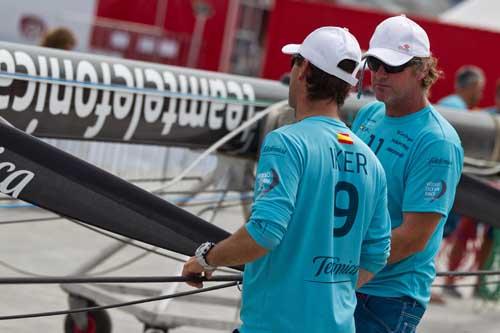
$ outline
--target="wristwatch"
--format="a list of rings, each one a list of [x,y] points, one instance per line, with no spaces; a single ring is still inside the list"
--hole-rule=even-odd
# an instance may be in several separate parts
[[[215,243],[211,242],[204,242],[206,243],[202,243],[196,250],[195,253],[195,257],[198,263],[202,266],[204,270],[209,271],[213,271],[217,269],[217,266],[213,266],[207,263],[206,257],[209,252],[215,245]]]

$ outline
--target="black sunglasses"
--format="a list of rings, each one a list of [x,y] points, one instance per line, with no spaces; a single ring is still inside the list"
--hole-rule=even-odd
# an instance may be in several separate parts
[[[293,66],[294,66],[296,62],[301,62],[305,59],[299,54],[293,54],[291,60],[291,68],[293,68]]]
[[[371,71],[377,72],[382,65],[385,71],[385,72],[390,74],[399,73],[405,70],[406,68],[414,65],[420,63],[420,60],[414,58],[407,62],[407,63],[397,66],[392,66],[385,63],[374,57],[369,56],[366,61],[368,66]]]

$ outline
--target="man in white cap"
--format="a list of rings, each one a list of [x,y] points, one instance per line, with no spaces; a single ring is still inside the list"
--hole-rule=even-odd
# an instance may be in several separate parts
[[[359,111],[351,129],[376,153],[386,172],[388,187],[388,203],[392,227],[391,252],[387,266],[357,292],[358,302],[355,314],[357,332],[414,332],[429,302],[431,284],[435,276],[434,258],[439,249],[445,221],[452,207],[463,164],[463,151],[457,132],[430,104],[427,98],[429,90],[440,74],[436,67],[438,62],[431,54],[428,36],[420,26],[405,16],[397,16],[386,19],[378,25],[371,39],[365,58],[372,75],[372,84],[377,101],[367,105]]]
[[[189,277],[209,272],[217,266],[231,266],[245,264],[241,314],[242,326],[235,332],[248,333],[280,332],[294,333],[355,332],[354,313],[356,302],[355,289],[385,265],[390,246],[390,223],[387,210],[385,177],[382,167],[373,152],[339,120],[338,109],[357,80],[356,76],[361,60],[361,53],[358,42],[345,28],[324,27],[311,32],[302,43],[284,46],[283,52],[292,56],[289,103],[295,110],[297,123],[277,129],[267,135],[262,146],[258,165],[252,214],[247,224],[225,240],[217,244],[202,245],[196,255],[184,265],[183,275]],[[200,283],[190,283],[200,288]]]

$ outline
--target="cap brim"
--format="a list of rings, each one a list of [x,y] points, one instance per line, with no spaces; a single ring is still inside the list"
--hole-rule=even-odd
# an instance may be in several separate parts
[[[409,55],[389,49],[381,48],[375,48],[367,50],[363,57],[365,58],[369,56],[372,56],[391,66],[399,66],[404,64],[411,60],[414,57],[411,55]]]
[[[282,49],[282,53],[287,54],[295,54],[299,53],[299,49],[301,45],[302,44],[287,44],[289,45],[285,45]]]

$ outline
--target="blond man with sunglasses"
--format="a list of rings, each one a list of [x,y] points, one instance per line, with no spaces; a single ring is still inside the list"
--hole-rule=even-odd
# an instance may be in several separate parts
[[[430,288],[435,275],[434,258],[439,250],[444,224],[453,204],[456,189],[461,174],[463,159],[463,151],[458,135],[451,125],[432,107],[427,98],[429,89],[439,76],[436,59],[431,55],[430,44],[427,33],[416,23],[403,15],[386,19],[378,25],[371,39],[369,49],[365,55],[366,64],[371,71],[372,84],[377,101],[362,108],[358,113],[352,127],[353,131],[375,152],[386,172],[388,185],[388,204],[392,227],[391,252],[387,266],[357,292],[358,301],[355,313],[356,330],[363,333],[400,332],[414,332],[430,299]]]

